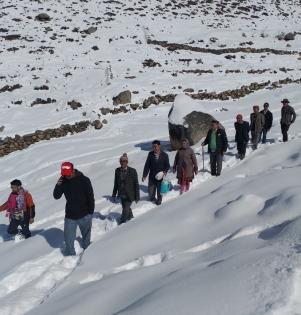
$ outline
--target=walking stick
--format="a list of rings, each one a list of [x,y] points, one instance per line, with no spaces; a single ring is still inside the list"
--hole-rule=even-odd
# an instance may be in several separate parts
[[[202,170],[204,174],[205,171],[204,158],[204,148],[202,145],[202,159],[203,165],[203,169]]]

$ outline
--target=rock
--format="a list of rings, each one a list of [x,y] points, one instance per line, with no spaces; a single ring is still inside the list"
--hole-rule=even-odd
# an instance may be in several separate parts
[[[187,88],[183,91],[186,93],[193,93],[194,91],[194,89],[192,88]]]
[[[97,27],[92,27],[94,26],[90,27],[87,29],[82,32],[89,35],[97,31]]]
[[[0,132],[3,132],[5,128],[5,126],[0,126]]]
[[[108,121],[105,119],[103,119],[102,122],[103,126],[105,124],[108,124]]]
[[[102,122],[100,120],[97,120],[93,121],[91,125],[97,130],[100,130],[103,126]]]
[[[45,13],[41,13],[39,14],[35,17],[35,21],[36,20],[40,22],[47,22],[51,20],[50,16],[47,14]]]
[[[181,139],[186,138],[190,141],[190,145],[194,145],[207,135],[208,130],[210,129],[211,123],[214,117],[202,111],[197,111],[193,108],[200,108],[199,104],[195,102],[188,96],[184,94],[179,94],[175,99],[168,116],[169,120],[168,124],[169,128],[169,133],[172,150],[178,150],[181,146]]]
[[[106,115],[110,113],[110,108],[101,108],[100,110],[102,115]]]
[[[82,107],[82,104],[81,103],[74,100],[70,101],[72,102],[68,102],[68,104],[73,110],[77,110],[78,108]]]
[[[127,90],[122,92],[121,93],[114,97],[113,98],[113,105],[115,105],[126,104],[131,103],[131,91]]]
[[[295,33],[291,32],[284,35],[284,40],[287,41],[294,40],[296,35]]]
[[[130,104],[131,109],[135,111],[139,108],[139,104],[135,103],[137,104]]]

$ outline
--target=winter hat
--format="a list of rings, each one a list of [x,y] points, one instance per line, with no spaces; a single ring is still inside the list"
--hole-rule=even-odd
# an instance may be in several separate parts
[[[242,114],[237,114],[236,118],[237,120],[240,119],[242,120],[243,118]]]
[[[70,162],[63,162],[61,166],[61,175],[64,176],[71,176],[73,174],[74,168],[73,164]]]
[[[289,104],[290,103],[288,99],[284,99],[280,102],[283,104]]]

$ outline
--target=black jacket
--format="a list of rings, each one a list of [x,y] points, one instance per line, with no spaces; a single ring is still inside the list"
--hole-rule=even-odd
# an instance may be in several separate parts
[[[79,171],[75,170],[75,177],[68,179],[63,179],[63,183],[60,185],[56,185],[54,189],[53,195],[55,199],[60,199],[63,193],[65,195],[66,201],[66,205],[65,209],[66,213],[65,216],[66,218],[75,220],[80,219],[89,214],[93,214],[94,212],[95,205],[93,189],[89,178],[85,176]]]
[[[162,171],[167,173],[170,167],[169,159],[168,155],[164,152],[161,151],[159,158],[157,160],[153,151],[150,151],[148,155],[147,159],[145,163],[143,174],[143,177],[147,177],[148,173],[149,175],[149,180],[154,181],[155,181],[155,178],[156,174]]]
[[[248,122],[244,121],[242,122],[244,123],[239,124],[241,123],[235,122],[234,124],[236,132],[235,137],[235,142],[240,142],[238,143],[246,142],[246,144],[249,140],[249,135],[250,127]]]
[[[294,123],[295,119],[296,119],[296,115],[295,111],[292,106],[286,105],[288,106],[282,106],[281,113],[281,124],[289,125],[293,123]]]
[[[262,111],[260,112],[264,115],[265,119],[264,129],[266,130],[270,130],[272,126],[273,122],[273,116],[272,112],[269,111],[269,110],[266,112],[265,113],[263,109]]]
[[[227,151],[228,145],[228,140],[226,134],[226,132],[222,129],[218,128],[216,132],[216,152],[222,154]],[[212,129],[210,129],[207,134],[205,141],[204,140],[203,145],[207,145],[208,143],[208,152],[211,153],[210,142],[210,138],[212,133]]]
[[[138,178],[137,172],[134,168],[128,167],[126,171],[125,170],[125,175],[124,179],[123,179],[121,166],[115,170],[115,176],[113,192],[112,196],[114,197],[118,194],[120,196],[125,195],[128,200],[132,202],[132,201],[136,201],[136,202],[140,200],[140,194]]]

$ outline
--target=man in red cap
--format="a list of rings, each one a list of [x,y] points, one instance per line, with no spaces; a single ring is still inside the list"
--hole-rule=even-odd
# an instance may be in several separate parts
[[[234,125],[236,132],[235,137],[235,141],[237,144],[237,152],[238,150],[237,158],[242,159],[240,160],[244,159],[246,152],[247,143],[249,142],[249,132],[250,130],[249,123],[243,120],[243,116],[239,113],[236,117],[236,121]]]
[[[289,105],[289,101],[288,99],[284,99],[280,102],[283,104],[281,111],[281,119],[280,121],[282,134],[283,136],[283,142],[289,141],[288,140],[288,131],[290,127],[290,125],[294,123],[296,119],[296,114],[294,108]]]
[[[92,219],[92,214],[94,213],[95,203],[93,190],[90,179],[74,168],[73,164],[69,162],[64,162],[61,166],[61,175],[54,189],[53,195],[55,199],[60,199],[64,193],[66,199],[64,231],[65,247],[65,255],[76,255],[74,244],[77,227],[80,229],[82,236],[82,248],[85,249],[89,246],[91,237]]]

